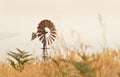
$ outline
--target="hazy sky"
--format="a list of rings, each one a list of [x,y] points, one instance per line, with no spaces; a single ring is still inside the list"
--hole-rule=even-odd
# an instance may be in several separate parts
[[[30,42],[31,34],[32,32],[36,31],[36,29],[38,25],[39,22],[44,19],[50,19],[55,25],[60,35],[61,34],[62,34],[64,39],[69,43],[70,43],[72,39],[71,37],[71,33],[73,30],[78,31],[82,40],[82,41],[88,44],[95,45],[99,45],[101,41],[102,37],[101,32],[101,28],[98,22],[98,15],[99,13],[102,15],[104,23],[105,23],[108,42],[108,45],[113,46],[115,47],[120,45],[120,0],[0,0],[0,52],[8,50],[15,49],[16,47],[25,49],[29,49],[27,50],[34,48],[33,46],[34,46],[39,43],[36,43]]]

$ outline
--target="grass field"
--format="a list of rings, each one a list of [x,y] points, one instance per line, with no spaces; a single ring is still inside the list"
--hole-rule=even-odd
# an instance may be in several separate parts
[[[69,55],[63,58],[62,56],[56,56],[52,58],[50,58],[46,61],[45,62],[41,61],[37,58],[35,58],[31,61],[29,63],[25,64],[25,67],[23,71],[21,72],[18,71],[14,69],[11,65],[9,61],[4,62],[0,62],[0,77],[120,77],[120,50],[116,50],[106,49],[103,52],[99,53],[95,53],[90,55],[86,55],[86,53],[84,53],[76,51],[69,51],[70,53]],[[79,57],[76,57],[77,56]]]

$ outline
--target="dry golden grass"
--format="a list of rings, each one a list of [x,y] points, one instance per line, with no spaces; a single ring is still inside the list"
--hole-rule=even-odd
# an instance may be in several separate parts
[[[73,65],[63,62],[58,59],[53,61],[51,60],[44,62],[38,61],[40,62],[36,62],[36,64],[30,63],[25,65],[25,69],[21,72],[16,71],[10,64],[11,63],[1,63],[0,66],[0,77],[64,77],[62,76],[69,77],[73,77],[75,71],[77,75],[77,72]],[[58,62],[59,64],[59,65],[57,64]],[[55,61],[57,62],[54,62]]]
[[[106,50],[101,53],[99,53],[93,54],[89,56],[85,55],[87,56],[87,59],[82,58],[79,54],[74,52],[75,51],[70,51],[70,55],[69,55],[65,58],[63,58],[59,56],[52,58],[45,62],[40,61],[37,59],[33,60],[32,62],[25,65],[25,69],[21,72],[16,71],[10,64],[10,63],[6,61],[5,63],[0,62],[0,77],[120,77],[120,57],[119,53],[120,55],[120,50],[116,50],[104,49]],[[85,63],[89,64],[93,71],[94,71],[95,75],[96,76],[85,75],[84,72],[80,71],[81,69],[75,66],[74,63],[70,63],[70,61]],[[76,57],[74,56],[78,55],[78,57]],[[82,66],[81,68],[83,68]],[[88,72],[89,74],[89,71]]]

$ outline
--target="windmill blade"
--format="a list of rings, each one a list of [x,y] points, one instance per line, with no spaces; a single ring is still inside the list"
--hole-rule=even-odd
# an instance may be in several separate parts
[[[37,33],[33,32],[32,31],[32,36],[31,41],[35,39],[37,37]]]
[[[39,37],[43,36],[43,34],[41,33],[39,33],[38,36]]]
[[[53,26],[50,28],[52,32],[53,31],[56,30],[55,27],[56,26]]]
[[[40,25],[36,28],[39,29],[44,29],[45,27],[44,22],[42,21],[37,25]]]
[[[56,31],[51,31],[51,33],[56,34]]]
[[[38,39],[41,41],[46,38],[43,37],[45,36],[42,36]]]
[[[39,29],[38,28],[37,33],[43,33],[45,31],[41,29]]]
[[[51,36],[54,38],[57,36],[51,33]]]
[[[55,40],[54,37],[50,36],[50,38],[53,42]]]
[[[52,40],[49,36],[49,41],[51,45],[52,41]]]
[[[44,44],[48,44],[47,43],[45,39],[44,37],[41,42]]]

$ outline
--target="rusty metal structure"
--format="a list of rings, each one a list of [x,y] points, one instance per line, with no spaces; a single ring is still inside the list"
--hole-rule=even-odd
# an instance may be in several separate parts
[[[43,45],[43,49],[42,47],[43,51],[43,56],[44,62],[45,60],[48,56],[47,48],[48,50],[47,45],[49,45],[55,40],[56,36],[56,30],[54,24],[49,20],[44,20],[42,21],[38,24],[37,31],[35,34],[33,31],[31,40],[34,40],[37,36],[39,39],[39,41],[41,41]]]

